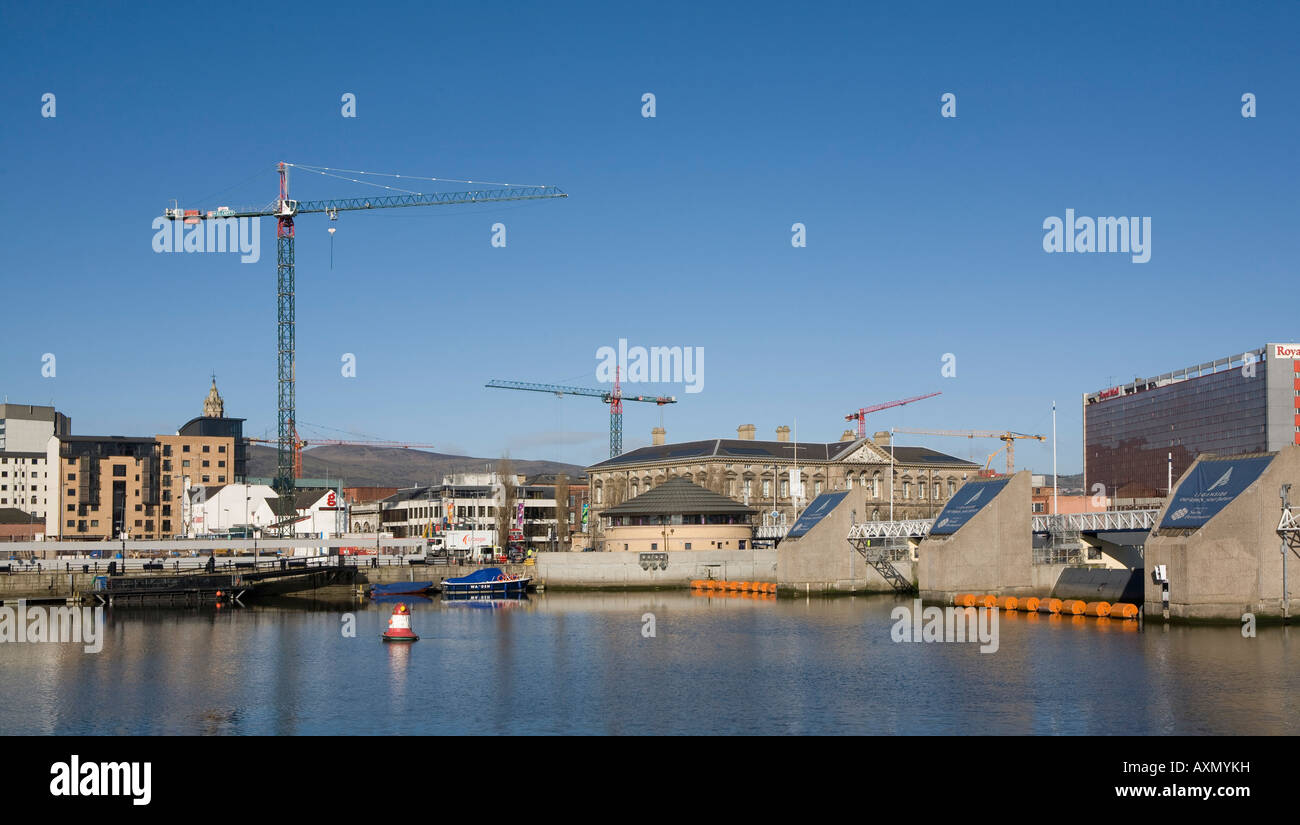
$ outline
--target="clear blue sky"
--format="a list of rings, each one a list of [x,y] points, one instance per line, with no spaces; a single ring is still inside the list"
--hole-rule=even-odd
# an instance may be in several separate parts
[[[2,8],[3,335],[0,392],[14,403],[55,403],[83,434],[167,433],[198,413],[214,370],[230,414],[247,418],[250,435],[274,434],[276,405],[274,223],[263,222],[261,262],[242,265],[234,256],[153,253],[151,222],[174,197],[189,208],[258,203],[274,198],[276,160],[427,176],[562,185],[569,200],[508,206],[442,207],[341,215],[330,270],[327,219],[304,215],[297,226],[299,420],[391,439],[434,442],[442,451],[591,463],[607,454],[607,411],[595,400],[483,389],[489,378],[595,385],[596,349],[617,343],[704,348],[704,392],[652,385],[683,400],[673,408],[628,404],[624,446],[642,445],[662,419],[671,441],[734,435],[737,424],[755,423],[760,439],[797,420],[799,440],[835,440],[861,405],[939,390],[943,396],[871,416],[869,430],[898,426],[1051,431],[1050,402],[1057,400],[1061,472],[1080,469],[1080,394],[1299,335],[1294,307],[1298,8],[1295,4],[834,4],[682,4],[673,8],[548,4],[339,5],[189,4]],[[1151,216],[1152,260],[1139,266],[1122,254],[1045,254],[1042,221],[1069,208],[1083,215]],[[292,181],[298,198],[364,194],[355,184],[300,173]],[[904,440],[981,458],[999,444],[912,436]],[[1020,465],[1050,472],[1050,446],[1020,445]],[[942,93],[957,94],[957,119],[939,117]],[[1240,117],[1244,92],[1257,95],[1258,118]],[[508,247],[491,247],[490,226],[506,223]],[[792,223],[807,225],[807,248],[790,246]],[[357,118],[341,117],[342,93],[357,95]],[[358,377],[342,378],[340,357],[355,352]],[[957,378],[941,378],[941,356],[957,356]],[[56,94],[56,118],[40,117],[43,93]],[[641,117],[643,93],[657,95],[657,117]],[[41,377],[41,356],[57,355],[57,377]]]

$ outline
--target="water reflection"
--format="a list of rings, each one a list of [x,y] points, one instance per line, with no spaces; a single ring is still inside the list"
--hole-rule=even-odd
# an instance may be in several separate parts
[[[521,600],[430,600],[407,597],[418,644],[385,644],[380,640],[393,604],[374,604],[341,587],[340,593],[218,610],[109,610],[103,652],[87,655],[76,645],[0,644],[0,729],[7,733],[173,734],[510,733],[1300,733],[1300,672],[1294,630],[1263,626],[1255,639],[1242,639],[1239,628],[1145,625],[1129,620],[1012,612],[1000,614],[998,652],[981,655],[978,644],[893,643],[890,610],[912,600],[883,596],[801,600],[694,596],[683,592],[550,593]],[[342,634],[349,614],[356,625],[353,637]],[[654,616],[653,635],[644,633],[646,614]]]

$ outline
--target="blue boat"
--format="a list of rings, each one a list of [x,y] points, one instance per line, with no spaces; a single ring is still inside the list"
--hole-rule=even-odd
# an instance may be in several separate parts
[[[473,594],[516,595],[526,593],[530,577],[504,573],[499,568],[483,568],[463,577],[443,580],[441,587],[444,595]]]
[[[404,595],[417,595],[426,593],[435,588],[433,581],[416,581],[414,582],[399,582],[387,584],[378,584],[371,587],[368,594],[372,599],[384,597]]]

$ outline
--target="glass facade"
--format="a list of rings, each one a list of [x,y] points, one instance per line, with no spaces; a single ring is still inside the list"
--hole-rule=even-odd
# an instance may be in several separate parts
[[[1084,415],[1085,484],[1090,495],[1097,483],[1105,485],[1106,495],[1123,498],[1164,496],[1168,483],[1168,454],[1173,454],[1173,480],[1177,480],[1201,452],[1229,455],[1267,451],[1267,406],[1266,383],[1263,369],[1249,379],[1236,369],[1227,370],[1139,392],[1085,404]]]

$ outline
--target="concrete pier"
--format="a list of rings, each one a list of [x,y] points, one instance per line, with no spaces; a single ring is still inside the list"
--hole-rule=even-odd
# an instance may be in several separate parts
[[[1191,509],[1179,499],[1190,482],[1203,468],[1214,481],[1196,498],[1213,500],[1213,486],[1223,480],[1226,472],[1243,473],[1247,457],[1201,457],[1179,479],[1173,499],[1161,511],[1156,528],[1146,543],[1145,584],[1145,615],[1150,621],[1164,618],[1164,584],[1153,575],[1157,567],[1163,567],[1167,576],[1169,619],[1239,623],[1247,613],[1262,621],[1281,621],[1284,603],[1292,617],[1299,606],[1300,557],[1294,549],[1288,550],[1288,593],[1283,597],[1283,545],[1277,531],[1281,513],[1280,487],[1285,484],[1294,484],[1295,497],[1300,500],[1300,447],[1290,445],[1272,456],[1259,476],[1199,527],[1167,527],[1167,517]],[[1231,485],[1230,476],[1221,489]]]

